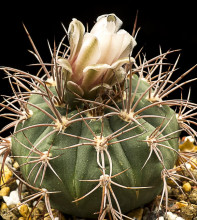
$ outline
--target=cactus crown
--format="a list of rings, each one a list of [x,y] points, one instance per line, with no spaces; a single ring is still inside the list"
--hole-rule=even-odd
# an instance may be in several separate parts
[[[24,201],[45,199],[46,208],[51,218],[54,219],[51,207],[55,208],[63,212],[81,217],[94,217],[96,212],[99,219],[104,219],[108,213],[114,219],[122,219],[126,213],[151,201],[163,190],[161,201],[166,193],[166,178],[172,178],[175,170],[183,166],[186,158],[178,151],[178,140],[182,129],[195,138],[196,132],[191,125],[197,125],[193,118],[196,114],[196,104],[189,101],[190,93],[185,101],[183,98],[172,100],[165,99],[169,94],[195,79],[190,80],[179,83],[195,66],[178,77],[175,81],[171,81],[171,76],[175,72],[179,57],[173,65],[164,62],[167,56],[178,51],[168,51],[148,60],[139,52],[133,59],[132,52],[136,44],[136,37],[121,29],[122,21],[114,14],[100,16],[91,31],[87,33],[82,23],[75,18],[71,22],[66,35],[69,41],[69,47],[64,45],[65,35],[57,48],[50,49],[52,60],[51,64],[44,63],[26,28],[25,29],[34,49],[34,53],[39,62],[41,68],[36,75],[8,67],[1,68],[8,76],[9,82],[13,92],[13,96],[3,96],[4,100],[1,104],[1,116],[13,121],[1,129],[2,133],[13,127],[14,129],[9,138],[1,138],[2,152],[4,159],[10,155],[19,163],[21,176],[18,171],[11,170],[17,179],[35,192]],[[175,166],[178,157],[180,164]]]

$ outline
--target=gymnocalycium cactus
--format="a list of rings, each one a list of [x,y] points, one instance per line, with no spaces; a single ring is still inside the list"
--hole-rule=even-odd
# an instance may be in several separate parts
[[[134,59],[131,54],[136,43],[136,36],[132,36],[124,30],[120,29],[122,22],[115,14],[107,14],[99,17],[90,33],[86,33],[83,24],[75,18],[70,24],[67,32],[69,47],[65,46],[63,38],[58,47],[53,49],[49,46],[53,63],[49,64],[43,62],[26,28],[25,29],[32,44],[40,66],[39,74],[32,74],[9,67],[2,67],[8,76],[13,93],[12,97],[4,96],[4,100],[1,104],[1,117],[12,119],[11,123],[2,128],[1,132],[14,127],[10,142],[7,138],[2,138],[2,143],[5,143],[5,155],[11,154],[19,163],[22,176],[17,172],[13,172],[15,176],[24,184],[33,189],[35,193],[26,200],[44,198],[50,217],[54,219],[51,207],[65,213],[85,218],[96,217],[103,220],[109,212],[114,219],[122,219],[131,210],[152,201],[163,189],[162,199],[166,191],[165,178],[171,176],[170,171],[174,166],[180,154],[178,150],[178,142],[181,130],[186,130],[190,135],[195,136],[196,132],[190,125],[194,123],[191,119],[195,114],[196,104],[184,99],[168,100],[164,99],[171,93],[188,82],[178,84],[181,79],[191,71],[193,67],[174,81],[169,80],[176,69],[178,58],[174,65],[163,62],[167,55],[176,51],[160,52],[159,56],[147,61],[139,52]]]

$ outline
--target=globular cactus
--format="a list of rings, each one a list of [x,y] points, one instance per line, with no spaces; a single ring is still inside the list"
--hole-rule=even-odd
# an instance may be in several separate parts
[[[191,71],[194,67],[179,77],[173,82],[169,79],[175,71],[178,59],[174,65],[163,62],[166,56],[174,51],[167,51],[148,61],[138,53],[134,59],[131,55],[136,42],[136,36],[132,36],[124,30],[118,30],[123,22],[113,14],[100,16],[90,33],[85,33],[85,29],[82,23],[76,19],[71,22],[67,34],[69,42],[69,47],[65,47],[62,40],[57,48],[51,49],[52,64],[47,64],[43,62],[26,28],[25,29],[32,44],[41,68],[39,74],[35,75],[19,70],[7,67],[2,68],[7,74],[14,94],[10,97],[5,96],[1,106],[2,117],[11,118],[12,122],[3,128],[1,132],[14,127],[10,142],[11,155],[19,162],[22,178],[18,173],[14,173],[20,181],[35,190],[32,199],[45,198],[47,209],[53,220],[52,207],[64,213],[86,218],[97,217],[104,219],[108,212],[115,219],[121,219],[132,209],[143,206],[151,201],[163,190],[162,197],[166,192],[166,176],[171,176],[170,172],[173,168],[180,154],[178,150],[178,143],[181,130],[186,130],[190,135],[195,136],[196,132],[191,126],[194,122],[189,118],[197,115],[193,111],[197,106],[188,100],[181,99],[169,100],[165,99],[170,93],[188,82],[178,83],[181,79]],[[7,108],[11,113],[3,113]],[[178,113],[174,111],[179,108]]]

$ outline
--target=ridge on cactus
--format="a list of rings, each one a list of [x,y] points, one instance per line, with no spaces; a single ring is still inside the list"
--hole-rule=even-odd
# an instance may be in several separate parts
[[[52,60],[51,64],[44,63],[26,28],[26,32],[34,49],[34,53],[39,62],[39,69],[38,74],[27,72],[9,67],[1,68],[7,75],[13,94],[9,96],[5,95],[1,104],[0,116],[12,120],[0,132],[13,131],[9,137],[1,137],[1,153],[5,158],[9,155],[20,164],[20,172],[12,170],[15,177],[32,190],[33,194],[23,199],[24,203],[33,200],[39,201],[44,198],[48,214],[53,219],[52,207],[64,213],[84,218],[92,218],[105,219],[108,215],[114,219],[132,218],[126,216],[130,210],[141,207],[150,202],[162,192],[160,207],[165,195],[166,199],[165,208],[168,208],[167,200],[168,196],[166,179],[171,177],[177,185],[175,169],[181,169],[188,160],[178,148],[180,135],[183,130],[195,139],[196,133],[194,128],[197,105],[189,100],[190,92],[186,100],[181,96],[174,100],[166,99],[169,94],[195,79],[181,82],[182,78],[193,70],[195,66],[178,77],[174,82],[170,78],[176,70],[179,56],[173,65],[165,62],[167,56],[179,50],[167,51],[149,60],[139,52],[133,58],[133,50],[136,44],[136,29],[133,30],[133,36],[121,28],[122,22],[115,14],[108,14],[98,17],[97,21],[89,33],[85,31],[83,24],[78,19],[73,19],[66,34],[70,46],[64,44],[65,35],[57,48],[52,49],[49,45]]]

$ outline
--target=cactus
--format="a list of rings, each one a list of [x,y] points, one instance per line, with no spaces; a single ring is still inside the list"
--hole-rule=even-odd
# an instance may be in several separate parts
[[[68,31],[69,47],[63,45],[64,37],[57,48],[51,49],[52,63],[48,64],[43,62],[26,28],[25,29],[32,44],[41,69],[37,75],[32,74],[9,67],[2,67],[8,76],[13,93],[11,97],[5,96],[1,106],[1,116],[12,119],[11,123],[1,129],[1,133],[9,129],[14,128],[10,141],[2,137],[2,143],[9,142],[5,147],[5,157],[10,154],[19,163],[22,176],[18,172],[14,172],[15,176],[24,184],[35,191],[27,200],[44,198],[50,217],[54,219],[51,207],[67,214],[85,218],[97,217],[102,220],[110,212],[114,219],[122,219],[129,211],[152,201],[163,190],[162,199],[166,193],[166,176],[171,177],[171,172],[178,158],[184,159],[178,149],[180,133],[184,130],[195,138],[196,132],[191,125],[196,123],[192,119],[195,114],[196,104],[182,98],[174,100],[167,100],[166,97],[172,92],[192,80],[178,84],[181,79],[193,70],[195,66],[180,76],[174,82],[169,79],[175,71],[178,60],[172,65],[164,62],[166,56],[177,51],[167,51],[148,61],[138,53],[134,59],[131,55],[136,42],[136,35],[132,36],[124,30],[119,29],[122,23],[120,19],[113,14],[100,16],[90,33],[85,33],[85,29],[82,23],[76,19],[71,22]]]

